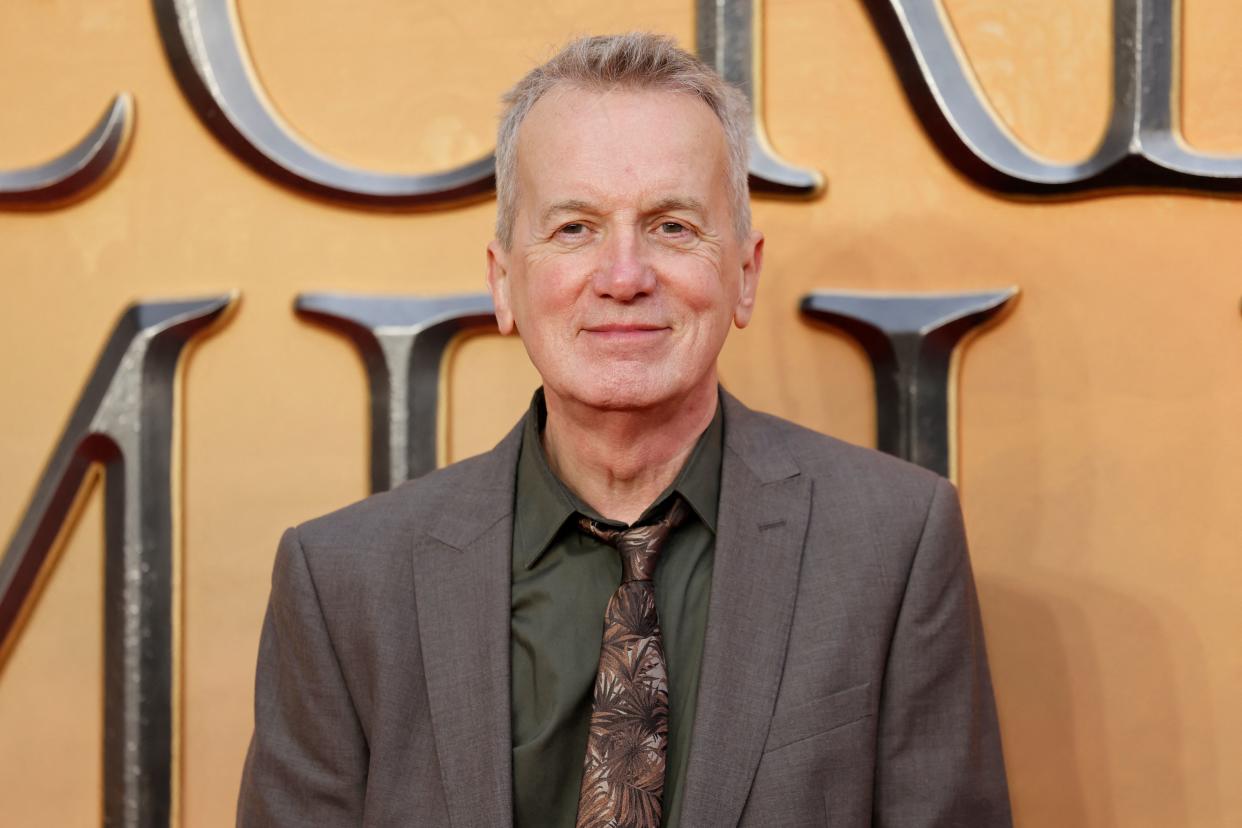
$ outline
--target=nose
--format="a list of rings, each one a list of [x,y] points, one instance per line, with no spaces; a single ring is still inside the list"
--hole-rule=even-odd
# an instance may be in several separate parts
[[[601,251],[602,255],[593,276],[593,286],[597,295],[623,302],[629,302],[652,293],[656,285],[655,273],[643,244],[641,234],[627,227],[611,233]]]

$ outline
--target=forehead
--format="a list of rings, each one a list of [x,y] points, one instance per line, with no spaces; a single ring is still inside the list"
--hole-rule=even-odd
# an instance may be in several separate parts
[[[687,93],[655,89],[599,91],[563,85],[550,90],[531,109],[523,121],[518,137],[519,212],[549,199],[622,200],[690,194],[706,203],[724,199],[724,185],[728,177],[726,145],[723,126],[705,102]]]

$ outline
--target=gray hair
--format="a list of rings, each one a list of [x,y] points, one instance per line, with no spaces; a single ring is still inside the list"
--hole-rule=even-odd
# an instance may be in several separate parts
[[[671,37],[642,32],[586,37],[575,39],[544,64],[533,69],[502,97],[505,106],[499,128],[496,153],[497,216],[496,237],[506,250],[510,248],[516,216],[517,184],[517,141],[520,125],[534,104],[553,88],[561,84],[602,91],[617,89],[654,89],[680,92],[699,98],[714,112],[723,127],[728,153],[728,182],[733,208],[734,225],[739,239],[745,239],[750,231],[748,168],[750,125],[750,106],[743,93],[723,80],[717,72],[693,55],[680,48]]]

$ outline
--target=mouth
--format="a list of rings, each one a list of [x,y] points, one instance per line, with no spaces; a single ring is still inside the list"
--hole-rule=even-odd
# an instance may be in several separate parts
[[[636,349],[645,350],[659,345],[671,329],[666,325],[654,325],[642,323],[610,323],[603,325],[588,325],[580,330],[586,342],[610,350],[619,349],[625,353],[632,353]]]
[[[666,326],[640,323],[612,323],[603,325],[589,326],[583,329],[588,333],[615,334],[649,333],[667,330]]]
[[[599,325],[588,326],[582,329],[582,333],[586,335],[589,341],[620,346],[640,346],[657,341],[671,329],[666,326],[641,323],[611,323]]]

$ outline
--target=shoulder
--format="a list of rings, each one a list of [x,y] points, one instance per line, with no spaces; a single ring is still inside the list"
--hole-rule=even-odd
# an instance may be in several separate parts
[[[950,522],[961,519],[955,489],[946,479],[914,464],[868,448],[854,445],[768,414],[753,411],[732,400],[726,407],[726,447],[763,482],[799,477],[810,490],[808,544],[840,566],[846,559],[857,562],[874,561],[882,571],[896,576],[906,570],[924,536],[926,526],[938,515]]]
[[[394,624],[414,625],[412,600],[417,549],[437,545],[435,537],[448,535],[444,528],[460,532],[460,525],[489,519],[485,513],[493,502],[496,509],[511,512],[512,469],[509,476],[509,503],[503,506],[505,474],[497,474],[498,449],[457,463],[288,528],[280,542],[272,574],[272,600],[276,603],[310,601],[316,604],[334,637],[363,653],[376,630],[385,629]],[[499,493],[488,490],[489,486],[499,487]]]
[[[288,532],[304,557],[315,581],[351,581],[381,579],[406,570],[414,544],[445,527],[455,529],[463,521],[485,520],[487,508],[511,512],[514,465],[503,445],[494,450],[450,465],[296,525]]]
[[[913,463],[875,449],[857,445],[790,423],[788,438],[806,472],[817,477],[848,477],[855,486],[876,497],[899,497],[917,495],[926,499],[945,478]]]
[[[752,441],[762,441],[764,451],[785,458],[787,477],[800,477],[811,489],[804,562],[804,580],[828,590],[844,578],[859,583],[882,583],[898,590],[906,580],[920,548],[927,542],[938,544],[947,554],[964,547],[960,511],[955,488],[948,480],[924,468],[876,450],[847,443],[774,416],[747,410],[745,428],[752,432]],[[744,451],[756,454],[754,445]]]
[[[818,490],[824,490],[870,505],[889,504],[894,507],[922,505],[924,510],[938,487],[948,482],[935,473],[909,462],[870,448],[859,446],[810,429],[774,415],[752,410],[734,401],[727,409],[726,428],[731,423],[745,434],[726,442],[738,447],[740,452],[753,458],[765,455],[776,457],[775,463],[783,462],[798,473],[810,477]]]
[[[426,528],[447,508],[451,508],[454,493],[480,487],[488,482],[484,472],[489,455],[483,454],[460,461],[400,484],[390,490],[374,494],[327,513],[302,522],[295,527],[304,545],[325,546],[344,544],[356,547],[383,544],[396,536],[407,535],[411,529]]]

